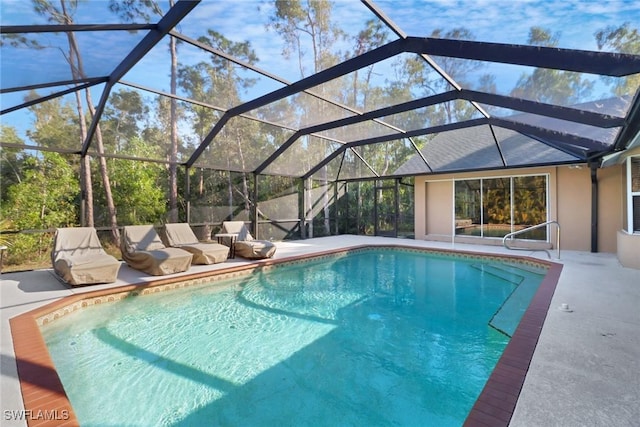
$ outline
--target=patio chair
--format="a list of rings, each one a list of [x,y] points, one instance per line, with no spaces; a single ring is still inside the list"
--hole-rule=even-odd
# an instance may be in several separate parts
[[[75,286],[115,282],[121,265],[120,261],[105,252],[98,238],[95,228],[91,227],[75,227],[73,228],[57,228],[55,233],[51,258],[54,271],[60,278],[70,285]]]
[[[123,234],[121,238],[121,248],[122,256],[129,266],[133,268],[149,274],[158,276],[183,272],[189,269],[192,259],[192,254],[182,249],[176,248],[167,248],[163,243],[153,225],[137,225],[123,227]]]
[[[242,257],[250,259],[257,259],[270,258],[274,255],[276,248],[273,242],[262,240],[255,240],[246,227],[243,221],[225,221],[222,226],[221,233],[228,234],[235,234],[236,238],[228,244],[234,245],[235,253]]]
[[[173,223],[164,225],[163,232],[163,239],[168,246],[183,249],[189,252],[193,255],[192,264],[197,264],[208,265],[223,262],[227,260],[229,256],[229,247],[224,245],[212,242],[200,242],[192,230],[188,223]]]

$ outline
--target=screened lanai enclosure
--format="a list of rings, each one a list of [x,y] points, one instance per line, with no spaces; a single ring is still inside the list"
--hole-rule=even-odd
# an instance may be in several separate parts
[[[97,227],[106,243],[117,249],[120,226],[188,221],[203,240],[211,237],[225,220],[244,220],[259,238],[277,240],[348,234],[412,237],[414,228],[414,176],[422,175],[585,163],[595,171],[605,156],[628,149],[640,129],[640,34],[640,4],[634,1],[511,2],[351,0],[319,1],[1,0],[1,246],[11,244],[4,265],[48,258],[54,228],[80,225]]]

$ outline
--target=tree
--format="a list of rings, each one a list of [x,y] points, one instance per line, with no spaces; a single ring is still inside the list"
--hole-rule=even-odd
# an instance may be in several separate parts
[[[389,40],[389,32],[385,25],[379,20],[368,20],[363,28],[353,40],[354,44],[353,57],[359,56],[384,44]],[[364,77],[360,80],[360,69],[353,74],[353,78],[350,104],[365,111],[376,108],[369,105],[369,96],[371,92],[370,84],[374,69],[374,65],[364,68]]]
[[[97,124],[94,135],[98,155],[99,168],[104,188],[112,234],[115,243],[119,245],[119,231],[117,224],[116,213],[110,186],[106,160],[103,156],[104,148],[100,125]],[[48,16],[49,21],[69,25],[74,23],[73,15],[77,5],[77,0],[60,0],[60,8],[55,7],[50,0],[33,0],[34,9],[39,15]],[[65,57],[70,66],[72,77],[77,80],[87,78],[81,53],[74,32],[66,32],[69,48],[69,55]],[[88,226],[94,226],[93,207],[93,194],[91,180],[90,162],[88,156],[84,156],[82,164],[82,188],[86,198],[86,220]],[[81,132],[81,144],[87,140],[88,136],[84,111],[80,97],[80,92],[76,90],[75,94],[79,121]],[[87,107],[92,118],[95,118],[95,109],[89,88],[84,90]]]
[[[21,230],[38,229],[47,229],[78,224],[77,208],[80,194],[79,183],[76,178],[80,165],[76,156],[67,156],[50,152],[37,152],[33,154],[29,151],[3,147],[1,153],[2,217],[11,221],[11,227]],[[77,119],[72,103],[64,103],[61,98],[55,98],[48,101],[33,105],[29,109],[35,117],[32,129],[27,131],[28,137],[40,147],[56,149],[72,149],[77,146],[78,130]],[[12,244],[11,259],[20,261],[25,258],[33,259],[49,251],[50,241],[46,234],[20,234],[16,235]],[[2,126],[0,131],[3,143],[24,144],[13,128]],[[40,97],[34,91],[27,96],[27,100]]]
[[[176,99],[170,98],[169,102],[170,108],[170,145],[168,154],[169,166],[169,222],[178,222],[177,164],[178,158],[178,130],[177,121],[178,109]],[[165,14],[157,1],[153,0],[111,0],[109,6],[112,11],[117,14],[127,22],[132,22],[137,19],[141,19],[146,22],[150,22],[152,14],[161,17]],[[169,48],[171,60],[170,73],[170,92],[173,96],[177,93],[178,63],[177,43],[174,37],[169,37]],[[175,1],[173,0],[169,0],[169,8],[174,7]]]
[[[121,223],[129,225],[138,224],[161,223],[166,209],[165,202],[165,195],[161,183],[163,176],[163,168],[161,164],[115,159],[111,165],[111,170],[115,201],[119,207],[118,216]],[[151,146],[145,141],[138,137],[133,137],[125,141],[120,151],[125,155],[144,158],[153,158],[159,155],[157,147]]]
[[[105,140],[114,142],[114,152],[120,152],[128,140],[140,136],[140,130],[139,123],[143,122],[149,115],[149,109],[138,92],[130,90],[122,90],[122,89],[110,95],[109,101],[105,107],[101,120],[103,133],[105,136]]]
[[[178,72],[178,83],[187,93],[190,98],[197,100],[213,100],[217,104],[225,108],[230,108],[241,103],[241,92],[253,86],[256,81],[239,73],[239,66],[213,53],[208,61],[180,68]],[[213,165],[225,161],[223,167],[229,170],[241,171],[241,189],[245,210],[250,211],[251,199],[246,171],[248,158],[260,158],[260,152],[267,142],[261,137],[260,126],[257,122],[242,118],[233,118],[224,127],[211,144],[208,151],[199,159],[204,162],[211,161]],[[228,54],[249,64],[255,64],[258,59],[249,42],[233,42],[214,30],[209,29],[198,41]],[[194,131],[203,137],[219,117],[220,113],[193,104],[192,111],[194,118]],[[227,174],[228,206],[233,206],[234,184],[231,173]],[[216,159],[208,158],[215,155]]]
[[[270,25],[285,41],[283,53],[288,58],[294,53],[297,57],[300,77],[304,78],[309,72],[316,73],[337,63],[340,57],[331,51],[335,42],[344,35],[340,29],[332,24],[331,15],[333,7],[333,2],[322,0],[276,0],[274,14],[270,19]],[[306,102],[300,105],[303,118],[326,117],[325,107],[326,103],[320,100],[313,102]],[[329,196],[326,192],[323,199],[324,227],[325,234],[330,234],[329,201]],[[321,95],[327,97],[333,95],[336,99],[340,99],[340,88],[328,83],[321,86]],[[305,46],[308,40],[312,61],[309,67],[303,59],[308,52]],[[326,188],[327,172],[326,167],[320,171],[321,181]],[[310,227],[310,237],[313,237],[313,231]],[[309,198],[308,205],[310,206],[312,202]]]
[[[26,131],[26,135],[33,141],[42,147],[66,149],[77,151],[78,147],[78,118],[74,110],[74,106],[68,103],[63,102],[63,98],[56,98],[48,101],[35,104],[28,108],[35,115],[35,120],[31,129]],[[33,90],[25,97],[25,101],[39,98],[41,96]]]
[[[401,63],[397,72],[398,78],[391,86],[392,90],[388,92],[389,99],[399,99],[406,100],[434,95],[455,89],[450,82],[434,70],[421,56],[416,55]],[[405,128],[416,128],[457,122],[469,119],[479,112],[469,101],[456,100],[425,108],[423,112],[416,111],[406,115],[407,125],[397,124]],[[472,88],[487,91],[495,88],[494,78],[486,74],[480,74],[484,66],[483,62],[449,57],[438,57],[433,59],[442,71],[461,87]],[[445,32],[442,28],[431,31],[430,37],[463,40],[474,40],[475,36],[470,30],[464,27],[458,27]]]
[[[0,147],[0,206],[6,202],[8,193],[7,189],[21,182],[23,178],[23,164],[25,155],[23,150],[19,149]],[[21,144],[25,143],[18,136],[15,128],[0,124],[0,140],[6,144]]]
[[[304,1],[296,0],[275,0],[275,15],[270,18],[270,24],[275,31],[283,37],[285,44],[283,51],[284,56],[289,58],[292,53],[297,55],[300,74],[301,79],[310,73],[303,59],[307,52],[305,48],[304,36],[308,37],[312,52],[311,73],[316,73],[337,63],[338,57],[332,54],[331,48],[336,40],[343,35],[342,31],[331,23],[332,2],[323,0],[308,0]]]
[[[511,92],[511,96],[541,102],[566,106],[574,105],[583,101],[593,89],[594,83],[575,72],[537,68],[528,74],[524,72]],[[549,30],[539,27],[531,27],[529,36],[528,43],[535,46],[557,47],[559,39],[559,34],[552,34]]]
[[[17,230],[43,229],[71,226],[77,224],[77,202],[79,183],[76,178],[76,174],[66,158],[60,154],[52,152],[43,152],[41,159],[31,155],[25,159],[22,168],[23,180],[8,188],[7,200],[2,207],[2,217],[10,219]],[[41,257],[50,251],[50,239],[43,233],[29,234],[21,234],[16,237],[12,247],[12,256],[18,258],[27,256],[32,257],[34,253]]]
[[[144,223],[156,223],[163,222],[163,216],[166,209],[166,201],[163,190],[166,186],[166,173],[163,173],[163,166],[158,163],[145,164],[144,162],[118,159],[108,159],[114,203],[117,207],[118,222],[126,225]],[[162,147],[168,130],[146,127],[141,129],[148,120],[150,109],[138,91],[122,89],[111,94],[101,117],[102,130],[105,141],[113,145],[112,149],[116,154],[138,158],[161,159],[163,154]],[[97,185],[96,198],[97,206],[105,206],[102,188]],[[161,195],[160,206],[162,210],[158,215],[157,193]],[[96,213],[97,221],[102,218],[99,209]],[[141,138],[142,133],[146,139]]]
[[[629,23],[625,23],[617,28],[610,26],[596,32],[595,36],[599,50],[609,48],[616,52],[639,55],[640,53],[640,34],[637,28],[632,28]],[[607,78],[614,82],[614,93],[618,96],[633,96],[640,85],[640,73],[620,79],[613,79]]]

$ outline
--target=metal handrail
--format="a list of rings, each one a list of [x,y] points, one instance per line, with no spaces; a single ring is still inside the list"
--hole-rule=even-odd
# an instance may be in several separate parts
[[[510,250],[527,250],[534,251],[538,250],[546,252],[550,259],[551,256],[548,250],[544,249],[519,248],[509,247],[507,244],[507,239],[519,234],[539,228],[544,227],[551,224],[555,224],[557,227],[556,238],[557,258],[560,259],[560,225],[557,221],[553,220],[533,226],[506,234],[503,238],[503,246]]]

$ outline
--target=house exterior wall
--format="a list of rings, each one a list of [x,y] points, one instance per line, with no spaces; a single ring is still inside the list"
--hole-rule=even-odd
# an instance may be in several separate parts
[[[437,200],[437,203],[427,203],[425,207],[426,211],[426,225],[428,232],[433,237],[450,238],[452,226],[452,218],[451,213],[453,210],[453,182],[449,180],[447,181],[434,181],[430,182],[426,185],[427,201]]]
[[[591,184],[590,169],[585,165],[578,169],[574,169],[567,167],[561,167],[553,168],[553,172],[556,177],[557,195],[554,201],[558,210],[557,220],[561,227],[561,249],[591,251]]]
[[[548,174],[548,220],[557,220],[561,227],[561,249],[565,250],[591,251],[591,177],[589,168],[584,165],[579,168],[571,168],[567,166],[528,168],[522,168],[507,170],[421,176],[415,178],[415,231],[416,239],[445,241],[454,241],[459,243],[502,244],[502,239],[454,236],[454,209],[453,196],[454,180],[459,179],[507,177],[512,176]],[[623,226],[624,174],[620,166],[614,166],[598,170],[598,252],[617,253],[617,233]],[[551,226],[550,235],[551,246],[555,246],[555,227]]]
[[[598,252],[617,253],[617,232],[624,227],[624,200],[626,199],[625,192],[625,168],[623,164],[610,167],[604,168],[598,170],[599,199],[598,208],[599,213],[598,228]]]
[[[640,269],[640,234],[636,233],[629,233],[628,226],[629,214],[629,210],[627,194],[630,190],[630,184],[627,180],[626,157],[631,156],[640,156],[640,146],[627,152],[625,157],[621,163],[620,173],[622,182],[622,227],[617,233],[617,255],[620,262],[623,266],[638,269]]]

